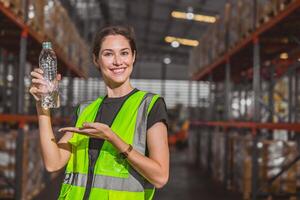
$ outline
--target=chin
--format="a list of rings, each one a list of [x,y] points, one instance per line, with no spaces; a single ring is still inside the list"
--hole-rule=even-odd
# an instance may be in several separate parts
[[[104,79],[106,79],[108,84],[115,87],[118,86],[119,86],[127,82],[130,77],[130,74],[132,73],[128,73],[128,70],[127,72],[120,74],[111,74],[113,73],[102,74]]]
[[[122,77],[116,77],[108,79],[108,84],[113,87],[118,87],[124,84],[124,82],[125,84],[128,78]]]

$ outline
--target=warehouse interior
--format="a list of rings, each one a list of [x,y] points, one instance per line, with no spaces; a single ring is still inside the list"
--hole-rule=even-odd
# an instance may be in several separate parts
[[[136,88],[161,95],[165,100],[168,111],[168,142],[171,156],[169,181],[163,188],[157,189],[154,199],[165,200],[173,199],[234,200],[293,200],[300,199],[300,93],[299,73],[300,61],[300,0],[88,0],[0,0],[0,199],[31,199],[40,200],[57,199],[63,177],[64,169],[50,174],[46,171],[40,151],[38,124],[34,99],[29,92],[31,81],[30,72],[39,66],[38,60],[43,41],[50,41],[57,57],[58,72],[63,76],[59,86],[61,104],[60,108],[52,110],[52,123],[57,139],[62,136],[57,130],[62,127],[70,125],[71,118],[80,102],[95,99],[106,94],[105,83],[92,61],[91,47],[94,36],[98,29],[107,25],[130,25],[135,31],[137,46],[137,58],[131,78],[131,82]]]

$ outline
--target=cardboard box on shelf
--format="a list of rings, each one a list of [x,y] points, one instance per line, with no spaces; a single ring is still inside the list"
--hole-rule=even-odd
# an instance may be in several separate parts
[[[23,0],[0,0],[0,1],[5,7],[9,8],[17,15],[21,17],[23,17],[22,14],[23,14],[22,1]]]
[[[28,3],[28,19],[27,23],[31,28],[33,30],[37,32],[39,31],[38,16],[39,14],[37,13],[43,13],[43,9],[42,11],[38,10],[38,9],[36,5],[36,1],[32,0],[29,0]]]
[[[73,22],[71,20],[67,12],[59,2],[55,2],[55,4],[45,12],[45,19],[44,28],[45,32],[48,36],[56,44],[56,49],[59,49],[60,51],[69,62],[73,64],[85,74],[87,70],[87,67],[82,67],[82,63],[86,63],[88,58],[88,52],[89,51],[85,52],[87,48],[86,42],[84,42]]]
[[[192,75],[199,71],[199,70],[201,67],[201,55],[200,50],[201,50],[200,46],[196,46],[198,47],[193,48],[193,50],[192,50],[190,55],[188,68],[190,76],[191,75]]]
[[[241,27],[244,20],[241,19],[242,11],[241,6],[242,8],[242,1],[240,0],[236,0],[231,3],[229,17],[229,47],[232,47],[236,45],[242,37],[242,29]]]
[[[224,178],[224,162],[225,154],[224,156],[225,138],[225,134],[221,131],[219,129],[215,129],[211,137],[212,137],[211,141],[212,143],[211,147],[212,155],[212,173],[214,180],[216,180],[220,182],[222,182]]]
[[[298,170],[297,164],[293,166],[277,179],[268,187],[267,181],[276,175],[281,170],[283,166],[290,162],[298,154],[295,142],[280,141],[272,140],[263,140],[258,143],[259,149],[259,157],[257,158],[259,162],[258,175],[258,184],[260,187],[264,185],[262,191],[266,192],[281,193],[279,192],[295,193],[297,185],[297,168]],[[234,157],[236,157],[234,164],[234,167],[232,168],[234,175],[233,185],[238,191],[243,192],[244,199],[249,199],[251,194],[252,176],[252,141],[250,138],[246,138],[242,136],[236,138]]]
[[[32,199],[37,193],[41,191],[46,184],[45,176],[49,175],[49,181],[57,176],[57,172],[54,176],[47,173],[46,171],[41,157],[40,150],[40,145],[38,133],[38,129],[23,131],[24,136],[24,140],[22,153],[23,163],[22,170],[23,188],[22,199]],[[15,179],[15,172],[16,162],[18,158],[16,155],[16,139],[18,132],[18,130],[11,129],[10,131],[5,130],[0,130],[0,142],[1,146],[0,151],[1,156],[0,163],[0,173],[6,178],[0,180],[1,189],[0,193],[1,200],[2,198],[13,199],[15,190],[11,187],[11,183],[14,183]]]

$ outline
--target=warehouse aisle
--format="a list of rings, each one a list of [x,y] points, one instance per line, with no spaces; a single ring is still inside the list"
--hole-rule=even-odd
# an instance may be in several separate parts
[[[237,194],[233,194],[223,190],[222,186],[215,183],[211,182],[211,179],[205,178],[205,175],[197,168],[189,162],[188,150],[179,151],[171,150],[170,174],[170,178],[168,184],[162,189],[157,191],[155,200],[190,200],[221,200],[238,200],[242,199],[241,195]]]

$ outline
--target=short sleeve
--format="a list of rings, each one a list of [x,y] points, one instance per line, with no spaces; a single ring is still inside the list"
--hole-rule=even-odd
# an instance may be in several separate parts
[[[78,114],[77,113],[79,108],[79,104],[73,112],[70,120],[70,126],[71,126],[75,127],[76,125],[77,120],[78,118]]]
[[[152,127],[155,123],[159,122],[163,122],[166,126],[167,128],[168,126],[168,117],[166,105],[164,99],[161,97],[160,96],[154,104],[150,112],[149,113],[147,121],[147,130]]]

